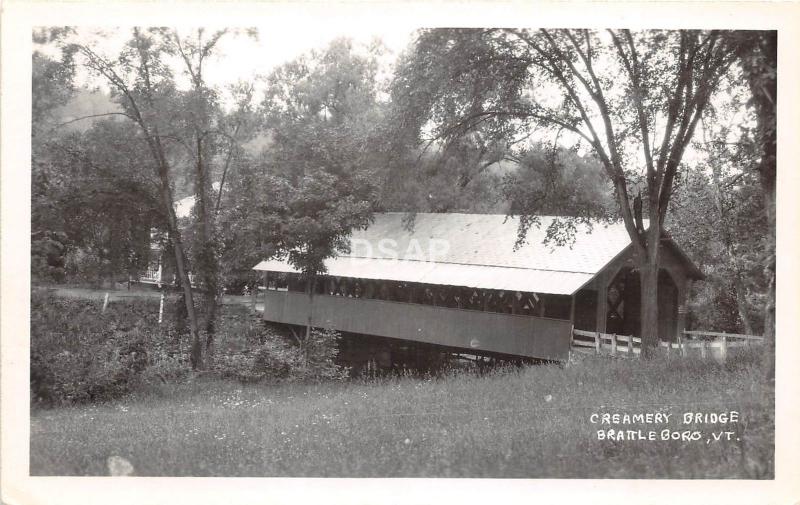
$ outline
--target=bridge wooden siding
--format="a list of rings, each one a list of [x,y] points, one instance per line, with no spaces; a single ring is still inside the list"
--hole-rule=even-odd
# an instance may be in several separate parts
[[[570,321],[564,320],[487,312],[381,300],[322,295],[314,295],[311,310],[311,323],[313,327],[332,328],[341,331],[421,342],[474,351],[562,361],[568,360],[572,328]],[[265,294],[264,320],[297,325],[307,325],[309,314],[309,296],[298,292],[267,290]]]

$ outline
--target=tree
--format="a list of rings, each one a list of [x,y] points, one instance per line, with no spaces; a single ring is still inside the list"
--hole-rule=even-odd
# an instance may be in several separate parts
[[[191,285],[188,275],[188,261],[175,209],[172,183],[174,176],[166,144],[171,138],[171,111],[175,111],[177,92],[171,70],[164,60],[164,52],[158,43],[158,30],[142,30],[134,27],[131,39],[115,59],[105,58],[88,45],[79,43],[68,43],[63,46],[65,54],[80,55],[86,68],[103,78],[108,84],[122,111],[116,114],[126,117],[138,126],[138,133],[147,145],[152,162],[152,168],[158,181],[159,198],[166,219],[171,245],[174,252],[177,274],[181,287],[193,342],[192,355],[193,368],[202,368],[202,347]]]
[[[131,39],[117,56],[111,57],[100,55],[90,43],[62,43],[63,54],[75,55],[85,67],[105,80],[119,106],[119,110],[108,114],[128,119],[138,129],[132,139],[142,140],[148,151],[169,239],[169,249],[174,253],[178,284],[181,289],[192,339],[191,363],[195,369],[213,365],[213,349],[217,313],[222,291],[219,261],[219,239],[216,222],[227,175],[241,138],[237,112],[227,113],[220,104],[220,91],[206,82],[204,72],[220,41],[229,31],[223,30],[208,34],[202,28],[183,36],[176,30],[161,28],[140,29],[134,27]],[[194,197],[191,224],[186,228],[179,222],[174,206],[174,194],[178,186],[185,186]],[[189,277],[189,259],[205,295],[202,326],[194,305],[194,295]],[[248,91],[234,90],[239,110],[248,107],[253,92],[250,86]],[[174,68],[182,68],[189,81],[188,90],[176,84]],[[218,188],[214,186],[214,178],[220,178]]]
[[[545,240],[559,244],[569,243],[574,237],[576,223],[581,222],[590,223],[594,217],[609,221],[613,214],[615,205],[610,185],[604,177],[599,162],[591,156],[581,156],[573,150],[562,147],[555,143],[549,146],[541,144],[527,148],[522,152],[519,169],[506,175],[503,182],[503,193],[510,203],[509,214],[520,215],[521,223],[518,236],[518,244],[524,242],[528,228],[539,223],[538,216],[526,213],[535,208],[539,214],[566,217],[560,225],[547,227]]]
[[[206,337],[204,350],[197,346],[193,350],[195,361],[210,367],[213,363],[213,354],[218,308],[222,294],[219,257],[219,239],[216,222],[225,181],[232,157],[238,143],[238,123],[230,133],[218,102],[218,91],[207,84],[204,74],[204,65],[215,50],[218,43],[229,30],[219,30],[207,36],[204,29],[200,28],[189,36],[183,37],[174,30],[160,29],[165,52],[181,57],[184,72],[190,79],[191,85],[190,90],[182,95],[182,132],[178,135],[190,156],[193,169],[192,176],[195,204],[192,210],[194,218],[193,265],[201,280],[205,293],[204,313],[205,319],[204,329]],[[224,152],[225,160],[216,197],[213,193],[214,163],[216,156]],[[250,104],[251,91],[239,105],[244,108]]]
[[[273,231],[269,247],[276,255],[284,255],[306,277],[307,293],[312,301],[316,277],[325,271],[324,260],[348,248],[350,231],[369,225],[377,201],[381,161],[386,154],[380,150],[382,115],[376,88],[377,48],[368,48],[364,54],[348,40],[339,39],[323,51],[314,51],[276,69],[267,79],[267,92],[262,107],[272,142],[261,166],[265,181],[258,206],[264,216],[260,222]],[[310,334],[312,313],[309,313],[306,340]]]
[[[52,167],[59,158],[49,156],[49,139],[47,133],[53,129],[57,109],[72,96],[74,89],[73,81],[74,71],[68,54],[62,63],[48,57],[36,48],[32,56],[32,175],[31,272],[33,280],[60,281],[65,277],[65,260],[67,244],[67,238],[64,233],[55,196],[57,190],[66,180]],[[43,44],[60,36],[61,30],[42,31],[34,32],[34,44]]]
[[[44,130],[54,127],[53,117],[56,110],[66,102],[74,93],[74,67],[71,56],[68,52],[63,57],[61,62],[47,56],[38,50],[34,50],[32,57],[32,136],[35,140]],[[46,43],[48,39],[44,33],[34,38],[40,43]]]
[[[84,132],[72,132],[60,135],[48,135],[49,141],[34,144],[32,170],[32,230],[35,236],[47,235],[46,230],[60,232],[65,240],[66,274],[85,281],[100,283],[113,279],[128,279],[144,269],[149,261],[151,228],[163,228],[164,219],[158,201],[155,181],[141,160],[146,146],[135,140],[133,125],[127,122],[104,120],[96,123]]]
[[[127,277],[144,268],[148,259],[150,225],[159,226],[158,208],[153,203],[153,183],[141,171],[142,145],[128,140],[135,137],[131,124],[110,120],[118,116],[90,116],[91,121],[76,122],[68,119],[70,115],[85,108],[87,99],[108,103],[103,93],[90,94],[74,86],[75,63],[71,52],[64,52],[61,62],[46,55],[45,47],[63,39],[73,33],[68,29],[38,30],[34,35],[32,94],[32,274],[35,280],[60,281],[67,279],[99,283]]]
[[[679,182],[680,191],[675,195],[672,214],[669,219],[674,238],[679,241],[707,274],[706,280],[695,293],[691,312],[704,326],[735,333],[757,334],[762,332],[764,299],[767,287],[762,270],[767,221],[757,175],[750,169],[757,161],[759,148],[748,127],[740,127],[741,133],[737,136],[722,130],[715,141],[698,143],[698,148],[706,151],[703,162],[687,170]]]
[[[258,280],[252,266],[265,257],[262,245],[264,238],[270,236],[270,232],[261,227],[261,216],[256,202],[259,190],[264,181],[255,161],[259,148],[269,141],[267,136],[259,136],[259,128],[263,122],[256,111],[253,101],[254,89],[253,83],[239,83],[231,86],[231,94],[236,105],[234,110],[220,118],[224,130],[230,132],[228,150],[220,164],[222,169],[218,176],[220,184],[214,208],[218,238],[218,249],[220,274],[226,281],[227,287],[241,288],[243,284],[253,284]]]
[[[717,31],[543,30],[503,29],[448,29],[421,31],[413,50],[398,70],[392,98],[409,111],[401,126],[421,134],[429,130],[434,140],[446,144],[478,128],[497,141],[505,140],[511,147],[542,129],[567,133],[589,146],[601,163],[605,177],[613,186],[618,212],[633,243],[634,257],[641,276],[642,335],[646,353],[657,344],[658,324],[657,286],[660,244],[675,179],[701,116],[735,62],[734,53],[723,32]],[[636,213],[634,194],[642,190],[642,213]],[[649,217],[650,227],[644,230],[643,217]],[[537,214],[538,208],[525,209],[525,214]]]
[[[775,293],[776,271],[776,182],[777,178],[776,159],[777,129],[776,115],[777,105],[777,31],[744,31],[735,33],[733,39],[746,82],[751,92],[750,104],[755,111],[757,141],[760,147],[759,160],[754,166],[761,185],[768,232],[765,243],[767,253],[763,271],[768,281],[767,299],[765,305],[764,335],[768,340],[773,357],[775,348]],[[774,375],[774,369],[769,372]]]
[[[480,168],[486,163],[478,160],[480,153],[465,146],[456,153],[429,153],[420,157],[412,152],[394,159],[387,166],[381,190],[380,205],[383,210],[390,211],[414,213],[419,212],[455,212],[476,213],[505,212],[507,204],[503,198],[502,190],[503,176],[515,168],[511,163],[499,163],[491,167]]]

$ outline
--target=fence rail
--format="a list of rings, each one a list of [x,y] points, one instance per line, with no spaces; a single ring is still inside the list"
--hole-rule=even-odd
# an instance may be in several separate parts
[[[591,352],[590,349],[594,349],[595,354],[602,354],[605,349],[609,351],[611,355],[630,356],[634,356],[640,354],[641,350],[641,338],[627,335],[607,334],[604,333],[573,329],[572,347],[579,352]]]
[[[658,347],[665,350],[668,355],[674,352],[682,356],[686,356],[690,354],[698,355],[702,358],[713,357],[723,360],[727,359],[728,349],[744,347],[761,344],[765,338],[759,336],[706,331],[683,331],[676,342],[659,341]],[[586,354],[607,354],[624,358],[640,356],[641,352],[642,338],[633,336],[612,334],[573,329],[572,334],[571,351]]]
[[[695,336],[701,336],[722,337],[739,339],[750,340],[763,341],[765,337],[760,336],[741,334],[736,334],[721,332],[699,331],[686,331],[682,332],[686,335]]]

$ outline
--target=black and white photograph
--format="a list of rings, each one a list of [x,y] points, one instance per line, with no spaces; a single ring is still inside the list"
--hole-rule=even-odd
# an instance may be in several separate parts
[[[4,114],[3,149],[22,149],[24,166],[3,165],[3,324],[13,322],[24,340],[3,329],[3,371],[24,379],[11,406],[4,376],[3,406],[25,414],[24,431],[11,436],[4,418],[3,448],[22,446],[25,468],[14,470],[36,486],[38,477],[87,478],[133,486],[149,477],[258,478],[267,501],[270,478],[300,478],[346,483],[364,503],[399,502],[389,487],[369,498],[354,491],[374,479],[413,478],[422,485],[482,483],[497,487],[546,481],[566,491],[548,494],[568,502],[572,482],[628,483],[630,499],[664,499],[636,483],[702,484],[713,480],[767,486],[762,504],[798,501],[796,458],[779,467],[776,449],[798,450],[776,438],[776,396],[797,381],[780,353],[797,351],[792,299],[781,297],[799,281],[786,248],[796,232],[797,212],[782,212],[798,179],[782,148],[799,134],[780,130],[778,116],[798,106],[778,106],[780,90],[798,71],[779,62],[787,46],[797,60],[797,34],[766,22],[754,27],[738,22],[662,25],[651,17],[541,19],[532,7],[450,24],[443,16],[339,22],[312,8],[282,4],[276,16],[225,17],[226,4],[215,4],[221,18],[93,16],[91,23],[45,16],[28,26],[28,44],[3,52],[27,60],[25,100]],[[9,130],[8,116],[23,110],[29,129]],[[8,503],[47,503],[18,493]],[[28,242],[10,252],[8,234]],[[441,494],[424,503],[449,502]]]

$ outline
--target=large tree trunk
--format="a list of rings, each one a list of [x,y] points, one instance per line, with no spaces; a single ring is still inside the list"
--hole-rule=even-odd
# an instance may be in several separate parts
[[[764,310],[764,336],[767,342],[770,353],[770,366],[768,372],[770,378],[774,378],[774,366],[776,338],[775,331],[776,277],[776,135],[776,104],[775,81],[773,78],[767,86],[770,91],[764,91],[756,97],[757,121],[761,137],[763,152],[759,167],[759,178],[761,183],[767,220],[768,231],[766,239],[766,255],[764,272],[767,280],[767,295]],[[771,47],[765,50],[775,58],[776,42],[775,38],[770,38]]]
[[[188,276],[187,261],[175,210],[172,203],[172,198],[166,171],[162,167],[159,171],[161,182],[161,193],[164,204],[167,208],[169,235],[174,253],[177,273],[185,304],[187,317],[189,324],[193,342],[191,355],[192,369],[202,368],[202,355],[201,351],[199,331],[190,280]]]
[[[219,270],[218,260],[216,252],[216,236],[214,225],[213,207],[210,203],[210,184],[203,145],[200,135],[196,140],[197,153],[196,172],[196,182],[195,186],[197,223],[199,246],[196,264],[206,290],[204,300],[206,339],[204,353],[204,366],[209,367],[213,366],[216,325],[220,295]]]
[[[644,358],[652,356],[659,343],[659,317],[658,294],[659,260],[659,247],[661,236],[661,230],[659,220],[650,218],[650,226],[646,232],[646,242],[644,251],[637,254],[640,272],[641,298],[641,324],[642,354]],[[651,211],[651,215],[655,215],[655,211]]]
[[[177,273],[183,294],[188,319],[192,336],[192,350],[190,357],[193,369],[202,369],[202,358],[201,345],[198,322],[194,305],[193,294],[188,269],[188,263],[173,201],[173,197],[169,177],[169,166],[162,146],[157,128],[153,128],[153,134],[147,133],[147,129],[143,127],[147,140],[157,165],[157,171],[160,183],[161,198],[166,211],[169,237],[173,248]]]
[[[179,337],[185,333],[189,329],[188,320],[188,314],[186,308],[185,297],[180,279],[176,277],[176,284],[180,292],[176,306],[176,312],[175,316],[176,320],[176,331]]]
[[[643,357],[648,357],[652,355],[654,350],[658,345],[659,337],[658,332],[659,328],[658,313],[658,264],[648,260],[640,264],[641,306],[641,327],[642,349]]]
[[[306,353],[307,349],[307,346],[310,340],[312,326],[313,308],[313,298],[316,281],[315,276],[309,275],[306,285],[306,291],[308,295],[309,306],[304,345],[304,354],[307,360],[308,358]]]
[[[738,258],[736,257],[731,243],[726,241],[725,247],[728,260],[733,266],[733,288],[735,292],[735,296],[738,313],[743,325],[744,334],[754,335],[753,325],[748,313],[748,307],[745,294],[746,290],[742,273]]]
[[[764,264],[765,275],[768,285],[765,306],[764,336],[768,345],[770,365],[768,371],[769,378],[774,378],[775,332],[776,234],[776,137],[777,85],[777,31],[754,33],[751,40],[742,45],[739,55],[751,91],[757,122],[757,128],[762,149],[761,159],[757,168],[763,193],[768,229],[765,246],[767,252]]]
[[[775,366],[776,336],[775,332],[776,302],[776,214],[775,191],[775,174],[773,170],[771,178],[762,172],[762,185],[764,189],[764,197],[768,221],[767,248],[768,253],[765,268],[765,273],[768,283],[765,307],[764,330],[764,336],[767,342],[770,355],[769,360],[768,377],[774,378]]]

